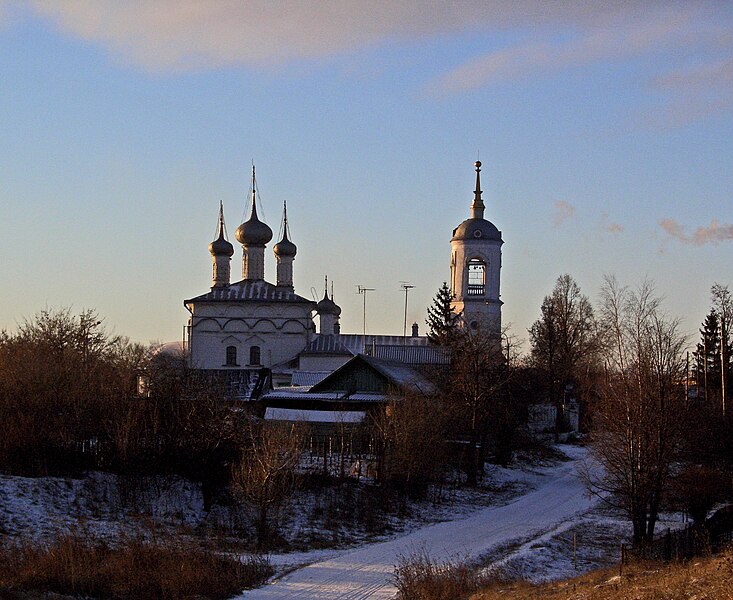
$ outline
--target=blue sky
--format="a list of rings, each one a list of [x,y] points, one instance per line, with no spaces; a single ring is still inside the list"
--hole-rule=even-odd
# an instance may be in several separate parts
[[[363,311],[356,285],[376,288],[367,299],[368,332],[402,334],[404,305],[400,281],[411,282],[408,317],[424,330],[425,308],[448,273],[451,230],[468,216],[474,178],[473,163],[480,155],[487,216],[504,234],[502,293],[505,320],[520,339],[538,315],[540,303],[560,274],[570,273],[594,301],[605,273],[633,286],[646,277],[653,279],[671,314],[681,316],[686,330],[694,333],[708,309],[712,283],[733,284],[733,5],[725,2],[373,2],[130,2],[98,1],[0,2],[0,328],[6,328],[46,307],[96,308],[110,329],[139,341],[179,339],[187,316],[181,300],[208,290],[211,267],[207,246],[214,236],[219,200],[223,201],[230,238],[243,217],[251,160],[255,160],[265,220],[277,234],[283,199],[288,201],[291,236],[298,247],[295,269],[296,291],[309,298],[313,287],[321,294],[324,274],[333,280],[344,332],[360,332]],[[274,280],[274,260],[268,248],[265,276]],[[238,247],[231,268],[240,273],[241,251]]]

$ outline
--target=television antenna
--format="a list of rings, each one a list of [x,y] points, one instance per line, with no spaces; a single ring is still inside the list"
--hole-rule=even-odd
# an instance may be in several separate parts
[[[371,291],[375,291],[375,288],[368,288],[357,284],[358,293],[363,295],[363,327],[364,343],[366,343],[366,301],[367,293]]]
[[[408,292],[416,287],[405,281],[401,281],[401,288],[405,294],[404,320],[403,331],[403,345],[406,345],[406,329],[407,319],[408,297]]]

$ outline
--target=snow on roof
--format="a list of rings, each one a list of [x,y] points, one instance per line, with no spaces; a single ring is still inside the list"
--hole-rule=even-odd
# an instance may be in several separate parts
[[[365,411],[334,411],[275,408],[266,408],[265,416],[265,420],[292,421],[330,423],[359,423],[365,418]]]
[[[341,403],[358,401],[359,402],[384,402],[388,400],[389,396],[385,394],[375,393],[348,393],[344,391],[311,392],[309,387],[303,386],[301,387],[295,387],[277,388],[261,396],[260,400],[267,402],[272,401],[292,400],[298,402],[308,402],[312,401],[327,402],[337,402]]]

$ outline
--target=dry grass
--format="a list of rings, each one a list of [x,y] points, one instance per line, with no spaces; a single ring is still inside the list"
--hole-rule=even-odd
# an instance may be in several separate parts
[[[395,569],[393,580],[398,590],[398,600],[457,600],[466,599],[475,591],[481,587],[482,582],[475,569],[459,560],[440,562],[431,558],[425,550],[406,557],[401,557]]]
[[[169,539],[162,541],[150,541],[139,537],[127,540],[113,547],[103,541],[76,534],[68,534],[50,544],[8,543],[0,547],[0,597],[4,597],[16,590],[59,593],[76,597],[148,600],[176,600],[185,598],[214,599],[228,598],[246,588],[260,584],[273,572],[265,559],[253,558],[243,562],[202,548],[192,542],[186,543]]]
[[[525,582],[495,582],[471,596],[471,600],[496,600],[500,599],[527,600],[541,598],[545,600],[631,600],[668,600],[685,599],[706,600],[733,600],[733,551],[728,551],[712,558],[697,559],[678,564],[640,563],[624,566],[623,575],[619,576],[619,568],[596,570],[578,578],[536,585]],[[425,595],[420,600],[430,600],[435,597]]]

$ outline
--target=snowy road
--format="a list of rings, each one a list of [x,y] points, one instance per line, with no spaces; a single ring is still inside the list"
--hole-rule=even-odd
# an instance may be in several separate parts
[[[592,506],[576,473],[577,459],[559,465],[538,479],[536,489],[505,506],[481,509],[464,519],[428,526],[396,539],[385,542],[368,545],[356,550],[348,550],[294,571],[276,582],[243,594],[237,600],[305,600],[328,599],[353,600],[361,599],[388,600],[397,593],[390,580],[399,557],[411,554],[415,550],[426,549],[433,558],[475,557],[486,553],[497,546],[541,535],[548,530],[558,527],[587,511]],[[573,449],[580,458],[579,449]]]

